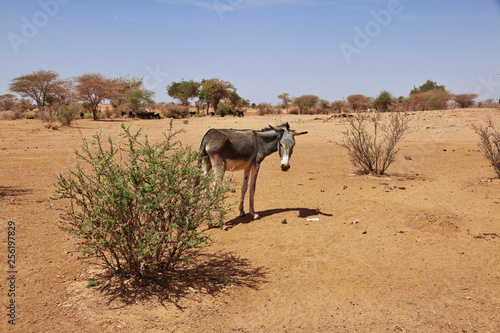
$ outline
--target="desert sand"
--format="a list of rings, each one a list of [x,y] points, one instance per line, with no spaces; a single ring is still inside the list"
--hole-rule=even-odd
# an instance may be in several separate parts
[[[74,239],[57,227],[64,202],[51,200],[57,175],[75,166],[74,150],[82,147],[81,137],[90,138],[97,130],[116,139],[122,123],[143,131],[152,140],[160,140],[171,120],[79,120],[71,127],[48,131],[39,120],[0,120],[0,220],[2,233],[0,301],[1,315],[0,331],[31,332],[411,332],[500,332],[500,181],[478,148],[478,137],[470,124],[483,122],[489,114],[500,127],[500,109],[465,109],[408,113],[412,131],[399,145],[399,157],[384,176],[360,175],[351,163],[345,149],[339,145],[347,121],[326,115],[281,115],[234,117],[207,117],[173,121],[174,128],[186,130],[177,138],[196,149],[204,133],[211,128],[244,128],[257,129],[288,122],[292,128],[309,134],[298,137],[289,172],[281,172],[278,154],[271,155],[262,163],[257,184],[255,208],[263,219],[253,221],[249,216],[238,217],[237,206],[229,213],[226,230],[215,228],[207,230],[213,240],[205,250],[193,256],[193,260],[174,275],[170,284],[107,277],[97,263],[76,251]],[[8,324],[9,290],[7,256],[8,221],[14,221],[16,234],[15,325]],[[235,188],[228,200],[238,203],[242,172],[229,173]],[[92,278],[99,282],[94,288],[84,288]]]

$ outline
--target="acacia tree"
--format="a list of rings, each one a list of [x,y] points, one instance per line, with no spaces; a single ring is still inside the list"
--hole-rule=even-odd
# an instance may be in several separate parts
[[[476,94],[457,94],[452,97],[453,100],[458,104],[460,108],[467,108],[471,107],[474,103],[474,99],[478,97],[480,95]]]
[[[2,111],[7,110],[11,110],[15,107],[18,102],[18,100],[16,96],[12,94],[3,94],[5,95],[0,95],[0,110]]]
[[[67,81],[59,79],[59,74],[53,71],[39,70],[13,79],[9,86],[9,91],[17,93],[22,97],[25,97],[33,99],[38,107],[40,112],[42,112],[46,106],[52,104],[62,96],[67,95],[69,92]]]
[[[97,73],[86,73],[75,78],[76,84],[75,88],[78,94],[78,98],[86,103],[88,108],[90,109],[93,114],[93,119],[98,120],[98,105],[105,100],[110,100],[116,97],[118,93],[117,85],[110,79],[105,77],[101,74]]]
[[[289,112],[288,109],[289,104],[292,102],[292,101],[289,94],[287,93],[283,93],[277,96],[282,102],[283,107],[285,108],[287,113]]]
[[[202,80],[200,89],[199,98],[205,101],[209,107],[211,102],[215,113],[217,111],[218,105],[222,99],[230,97],[231,92],[235,90],[235,87],[230,83],[217,78],[210,79],[206,79]],[[207,112],[208,114],[208,107]]]
[[[169,96],[175,99],[178,99],[182,105],[184,105],[186,109],[189,107],[189,101],[190,99],[198,97],[200,90],[201,83],[192,80],[186,81],[183,80],[179,82],[173,82],[167,86],[167,92]]]
[[[368,106],[370,102],[370,98],[361,94],[354,94],[356,95],[351,95],[347,97],[348,106],[352,108],[354,112],[359,111],[363,108]]]
[[[134,90],[129,92],[128,99],[127,101],[132,104],[134,110],[138,110],[142,107],[148,104],[150,104],[154,102],[153,98],[155,94],[155,92],[150,90],[142,89],[136,89]]]
[[[374,101],[374,103],[373,103],[375,107],[378,111],[384,112],[388,111],[390,106],[392,105],[393,99],[391,93],[385,90],[384,89]]]
[[[428,91],[437,90],[445,90],[445,86],[443,85],[439,85],[435,82],[430,80],[427,80],[424,84],[417,88],[414,86],[415,87],[411,90],[410,95],[418,93],[423,93]]]
[[[331,103],[331,108],[332,108],[334,112],[341,113],[343,113],[347,108],[347,102],[344,100],[338,100]]]
[[[319,104],[320,109],[322,114],[328,114],[331,109],[332,105],[331,102],[328,101],[324,99],[320,99]]]
[[[130,96],[131,92],[141,88],[143,84],[143,80],[139,78],[133,77],[129,79],[127,74],[126,76],[121,76],[117,78],[112,79],[112,81],[116,86],[117,92],[114,96],[110,98],[110,102],[115,109],[119,106],[127,102]]]
[[[299,112],[302,113],[306,112],[311,108],[315,107],[319,102],[320,100],[318,96],[314,95],[302,95],[302,96],[295,98],[293,103],[297,105],[299,108]]]
[[[236,89],[232,90],[234,91],[231,91],[229,96],[228,99],[233,109],[234,110],[238,108],[244,101],[244,100],[236,91]]]

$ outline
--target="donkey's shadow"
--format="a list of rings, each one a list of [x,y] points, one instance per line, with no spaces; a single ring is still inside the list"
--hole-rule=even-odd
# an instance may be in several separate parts
[[[261,218],[261,219],[270,216],[281,213],[293,211],[298,211],[298,218],[306,218],[312,216],[320,215],[325,216],[333,216],[333,214],[323,213],[317,209],[303,208],[278,208],[276,209],[271,209],[257,212]],[[224,224],[229,227],[233,227],[241,223],[245,223],[246,224],[254,221],[250,214],[246,214],[245,216],[240,216],[230,220]]]

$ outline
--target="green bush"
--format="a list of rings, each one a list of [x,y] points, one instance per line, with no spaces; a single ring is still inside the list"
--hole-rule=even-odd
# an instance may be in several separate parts
[[[83,138],[83,153],[76,152],[77,168],[66,176],[59,174],[55,199],[69,199],[70,205],[63,217],[62,228],[76,237],[83,252],[100,258],[116,272],[141,277],[173,269],[176,263],[188,257],[189,250],[200,248],[209,241],[209,236],[200,229],[203,223],[211,225],[221,224],[226,213],[224,197],[228,188],[227,184],[213,188],[214,176],[204,174],[198,163],[199,153],[191,150],[173,139],[178,132],[172,132],[172,124],[163,141],[153,144],[146,138],[143,144],[139,141],[140,131],[134,134],[124,124],[120,142],[115,144],[110,137],[106,145],[100,134],[95,134],[91,143]]]
[[[69,126],[73,121],[80,118],[80,114],[83,112],[83,107],[80,105],[75,104],[71,105],[64,105],[60,107],[56,115],[56,119],[63,125],[65,126]]]
[[[34,112],[26,112],[22,114],[22,118],[27,119],[35,119],[36,117],[36,113]]]
[[[230,114],[230,108],[226,105],[222,103],[218,106],[218,108],[216,114],[221,116],[223,117]]]

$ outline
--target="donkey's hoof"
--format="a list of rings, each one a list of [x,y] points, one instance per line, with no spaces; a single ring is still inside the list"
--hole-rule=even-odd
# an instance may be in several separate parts
[[[244,217],[246,214],[244,211],[241,211],[239,217]]]
[[[259,220],[260,218],[261,217],[257,214],[254,214],[253,219],[255,220]]]

